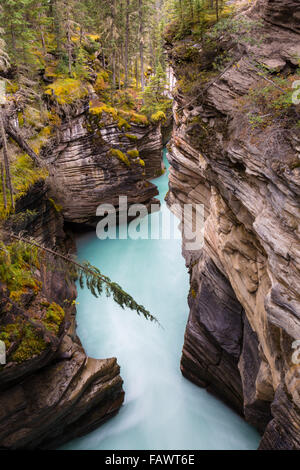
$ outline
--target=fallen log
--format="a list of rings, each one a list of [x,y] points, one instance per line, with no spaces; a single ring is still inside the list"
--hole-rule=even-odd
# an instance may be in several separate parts
[[[7,122],[5,126],[4,125],[7,134],[12,138],[25,153],[29,155],[36,164],[41,165],[42,161],[39,157],[28,144],[24,138],[21,135],[16,128],[15,128]]]

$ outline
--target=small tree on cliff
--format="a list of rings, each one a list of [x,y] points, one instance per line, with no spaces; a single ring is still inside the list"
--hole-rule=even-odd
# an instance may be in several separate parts
[[[85,284],[92,294],[97,298],[104,293],[107,297],[111,297],[123,310],[125,307],[137,312],[138,315],[142,315],[146,319],[159,324],[158,320],[143,306],[137,303],[127,292],[123,290],[121,286],[114,282],[108,277],[101,273],[101,271],[87,262],[80,263],[70,255],[66,255],[57,251],[53,250],[38,243],[35,239],[29,238],[19,235],[13,233],[9,233],[3,230],[6,236],[18,241],[18,250],[24,250],[28,252],[28,247],[34,254],[37,250],[43,254],[46,254],[55,259],[58,264],[58,267],[71,274],[77,276],[81,288],[83,288]],[[63,266],[59,266],[60,262]]]
[[[157,67],[155,75],[152,76],[148,85],[147,85],[143,94],[144,104],[142,111],[148,114],[155,112],[160,110],[165,111],[164,106],[168,100],[166,96],[166,92],[167,84],[166,74],[163,69],[160,62]]]

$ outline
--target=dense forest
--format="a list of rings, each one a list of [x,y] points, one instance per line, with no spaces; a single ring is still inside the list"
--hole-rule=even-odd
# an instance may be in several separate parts
[[[7,104],[16,103],[20,127],[31,128],[30,145],[23,144],[22,148],[33,160],[38,161],[38,155],[50,136],[55,133],[61,122],[61,117],[58,108],[70,105],[74,100],[85,98],[89,93],[88,84],[92,85],[99,98],[90,104],[94,114],[105,111],[118,118],[119,125],[126,125],[127,119],[142,123],[163,121],[172,108],[169,90],[169,71],[165,61],[164,44],[166,38],[180,39],[191,34],[201,37],[207,28],[232,12],[232,8],[216,0],[138,0],[110,1],[76,0],[69,1],[57,0],[26,0],[22,1],[4,0],[0,8],[1,46],[0,62],[2,81],[7,97]],[[0,203],[0,210],[3,215],[13,207],[16,194],[26,191],[24,179],[15,177],[15,184],[11,180],[8,158],[4,158],[5,171],[2,169],[2,193]],[[43,174],[42,168],[34,173],[29,172],[30,161],[25,157],[18,163],[11,154],[12,165],[25,166],[31,183]]]
[[[44,67],[50,77],[65,75],[82,78],[88,76],[90,61],[97,57],[105,68],[110,68],[112,85],[116,88],[132,86],[139,87],[143,90],[148,77],[165,68],[163,48],[163,33],[167,23],[176,29],[178,38],[192,28],[203,29],[219,19],[225,10],[229,13],[230,7],[224,8],[223,2],[218,0],[131,0],[113,1],[73,0],[68,2],[61,0],[38,1],[32,0],[16,1],[6,0],[1,4],[0,21],[2,28],[2,64],[7,67],[10,60],[20,73],[24,71],[31,75]],[[55,62],[48,63],[55,57]]]

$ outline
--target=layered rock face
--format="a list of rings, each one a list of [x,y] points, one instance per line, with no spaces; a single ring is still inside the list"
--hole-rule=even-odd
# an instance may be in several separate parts
[[[242,48],[232,43],[228,46],[233,59],[222,71],[200,88],[194,96],[188,96],[179,86],[175,97],[174,114],[175,124],[169,155],[171,166],[168,202],[204,204],[206,217],[204,248],[198,252],[189,252],[183,245],[183,252],[190,270],[191,286],[189,301],[191,310],[186,332],[181,365],[182,373],[193,382],[212,391],[243,413],[246,419],[263,433],[260,449],[300,449],[300,368],[295,357],[295,341],[300,339],[299,252],[300,138],[299,127],[295,126],[300,108],[296,106],[291,108],[292,120],[276,119],[263,126],[253,124],[242,104],[249,98],[249,90],[269,85],[257,72],[256,65],[262,65],[285,79],[296,69],[300,52],[299,20],[296,13],[299,8],[297,2],[278,0],[257,2],[253,8],[242,13],[240,18],[254,23],[250,33],[254,41],[247,41]],[[170,46],[169,56],[177,78],[181,79],[182,62],[178,61],[177,49]],[[199,62],[206,60],[200,46],[192,44],[193,50],[199,50]]]
[[[37,290],[27,288],[16,304],[10,304],[10,293],[5,285],[0,284],[0,331],[12,337],[11,331],[14,327],[13,340],[7,352],[8,363],[0,368],[0,449],[42,449],[55,448],[71,439],[90,432],[119,411],[124,399],[123,382],[120,375],[120,369],[115,358],[99,360],[88,358],[76,334],[76,314],[75,301],[77,294],[74,282],[65,265],[61,265],[58,259],[47,255],[35,272],[37,279]],[[86,99],[58,108],[60,124],[56,129],[56,135],[51,137],[41,154],[49,173],[47,180],[38,180],[16,204],[16,213],[6,223],[5,230],[17,233],[24,232],[49,248],[63,253],[74,252],[73,240],[66,231],[66,223],[94,226],[97,222],[96,211],[99,204],[110,204],[118,209],[119,196],[128,196],[128,204],[139,203],[150,205],[158,191],[147,179],[160,175],[163,169],[161,125],[129,124],[125,121],[117,123],[107,112],[102,120],[102,112],[92,116]],[[58,328],[54,321],[58,320],[51,311],[53,304],[58,314],[63,309],[64,316]],[[15,356],[15,352],[21,350],[22,354]],[[7,244],[12,242],[7,236]]]
[[[87,433],[100,426],[103,422],[116,414],[123,402],[122,380],[119,374],[119,367],[114,359],[99,360],[87,358],[81,346],[70,335],[66,335],[57,354],[57,360],[51,364],[41,369],[26,379],[22,383],[0,393],[1,400],[0,445],[2,449],[44,449],[55,448],[71,439]]]
[[[270,22],[284,27],[289,28],[297,32],[300,32],[300,8],[298,0],[287,0],[284,2],[281,0],[268,0],[263,6],[263,13],[266,20]]]
[[[94,225],[96,221],[96,209],[101,204],[113,204],[118,210],[119,196],[128,196],[128,204],[139,203],[148,205],[157,194],[156,186],[146,180],[160,175],[162,171],[162,137],[160,125],[146,126],[132,124],[128,131],[119,128],[117,124],[109,121],[96,126],[90,121],[88,107],[83,107],[75,112],[71,118],[65,120],[60,129],[59,142],[55,141],[44,152],[53,181],[52,187],[59,188],[54,195],[56,201],[62,206],[64,218],[68,222]],[[127,151],[138,152],[138,158],[132,159],[128,156]],[[120,158],[116,155],[111,154],[112,148],[122,153]],[[128,161],[122,161],[122,157]]]
[[[89,432],[117,413],[124,399],[120,369],[115,358],[107,359],[92,359],[87,356],[76,334],[76,311],[74,303],[77,294],[74,282],[70,280],[66,284],[66,273],[62,265],[60,270],[57,260],[43,260],[40,270],[37,274],[43,289],[37,293],[29,289],[18,304],[22,306],[23,313],[17,305],[8,308],[6,299],[9,295],[4,286],[0,284],[1,332],[6,324],[11,324],[17,320],[28,322],[25,331],[30,332],[30,325],[34,324],[43,336],[45,343],[41,350],[22,360],[14,361],[8,353],[8,363],[0,368],[0,449],[43,449],[54,448],[73,438]],[[36,214],[29,220],[14,221],[12,228],[16,231],[24,230],[38,241],[48,246],[65,252],[69,250],[72,244],[63,230],[63,217],[49,200],[48,187],[42,181],[34,186],[23,199],[18,202],[16,210],[18,215],[27,210],[37,209]],[[64,317],[56,334],[43,327],[45,306],[54,302],[64,308]],[[17,345],[12,344],[11,348],[15,350]],[[27,354],[27,350],[23,347],[23,354]]]

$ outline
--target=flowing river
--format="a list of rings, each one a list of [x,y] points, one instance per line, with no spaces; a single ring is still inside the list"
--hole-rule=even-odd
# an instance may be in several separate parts
[[[110,240],[100,241],[94,232],[77,237],[78,258],[90,261],[120,285],[158,318],[163,328],[149,322],[130,311],[124,311],[109,298],[95,299],[87,289],[79,290],[77,319],[79,336],[89,356],[99,358],[116,356],[121,367],[121,375],[124,380],[125,402],[118,415],[90,434],[66,444],[63,449],[146,450],[175,449],[181,450],[224,449],[256,449],[260,440],[258,433],[222,402],[183,378],[179,369],[181,353],[188,314],[187,296],[189,289],[189,278],[181,252],[181,240]],[[159,188],[162,213],[168,210],[164,198],[168,189],[168,173],[153,181]]]

